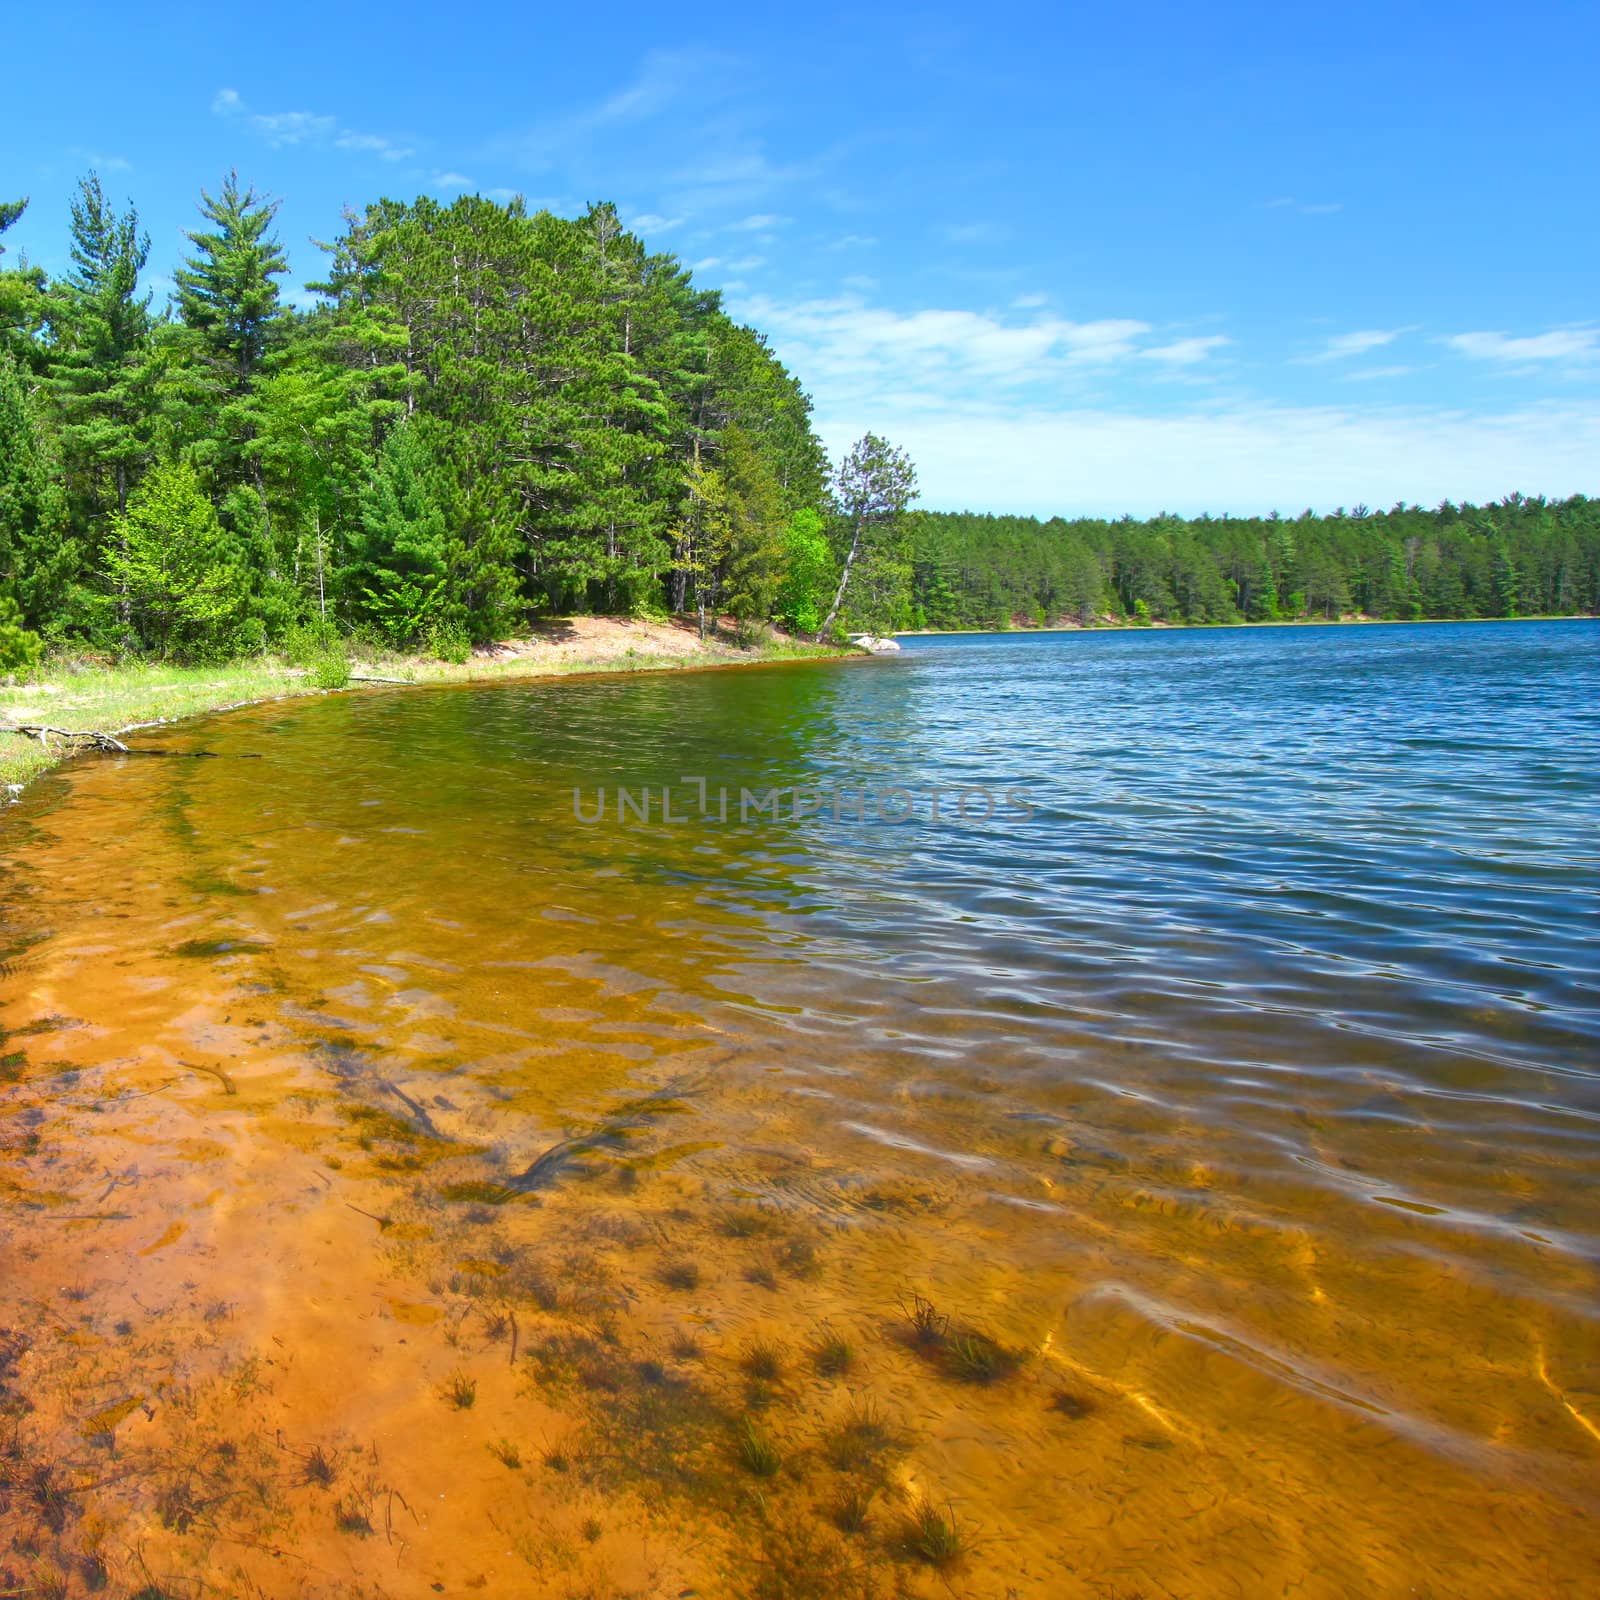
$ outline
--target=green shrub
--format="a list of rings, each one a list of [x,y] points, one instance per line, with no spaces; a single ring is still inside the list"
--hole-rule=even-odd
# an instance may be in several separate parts
[[[12,596],[0,594],[0,674],[24,674],[36,667],[43,655],[43,641],[39,635],[23,628],[20,610]]]
[[[435,621],[428,630],[428,644],[430,652],[438,659],[456,665],[464,664],[470,656],[471,642],[466,630],[459,622]]]

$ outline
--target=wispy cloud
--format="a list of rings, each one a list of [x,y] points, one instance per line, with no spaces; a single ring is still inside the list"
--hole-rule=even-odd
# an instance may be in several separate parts
[[[434,173],[428,181],[428,187],[439,190],[475,190],[479,187],[476,181],[464,174],[453,171]]]
[[[107,155],[93,150],[80,147],[72,147],[66,153],[71,159],[82,164],[90,170],[105,175],[128,172],[132,170],[132,163],[125,158],[115,155]]]
[[[669,217],[654,213],[645,213],[631,217],[627,224],[630,230],[637,235],[660,235],[681,227],[684,221],[683,217]]]
[[[1417,368],[1406,365],[1388,365],[1349,370],[1343,375],[1346,380],[1354,382],[1388,380],[1411,375]]]
[[[301,110],[267,113],[252,110],[235,89],[223,88],[214,96],[211,107],[213,114],[246,127],[274,149],[304,145],[372,155],[391,162],[408,159],[417,153],[415,146],[387,136],[364,132],[344,126],[335,116]]]
[[[791,302],[762,295],[739,301],[738,314],[769,332],[782,357],[805,375],[814,392],[842,409],[868,411],[877,406],[939,412],[1005,393],[1019,404],[1088,390],[1116,368],[1131,376],[1143,366],[1149,382],[1153,367],[1193,372],[1230,341],[1221,335],[1162,341],[1151,323],[1128,317],[1076,322],[1054,314],[1006,315],[958,309],[931,309],[903,312],[869,303],[861,293]]]
[[[769,232],[779,227],[787,225],[792,219],[788,217],[772,213],[757,213],[727,224],[727,231],[736,232]]]
[[[1272,210],[1286,210],[1301,215],[1313,216],[1334,214],[1343,210],[1343,202],[1336,201],[1306,202],[1290,197],[1280,197],[1264,203],[1263,209]]]
[[[1515,489],[1561,495],[1593,489],[1593,462],[1600,456],[1600,406],[1536,407],[1484,417],[1395,407],[1302,408],[1268,405],[1196,409],[1174,415],[1133,408],[1054,408],[972,404],[941,413],[883,403],[865,409],[835,408],[819,395],[819,421],[824,440],[836,454],[870,428],[908,450],[918,467],[925,505],[1040,514],[1264,513],[1357,504],[1434,503],[1447,499],[1494,500]]]
[[[1358,357],[1392,343],[1410,329],[1367,329],[1331,336],[1325,339],[1319,349],[1312,353],[1294,358],[1299,364],[1320,364]]]
[[[1580,325],[1562,328],[1536,335],[1514,336],[1498,331],[1467,332],[1447,337],[1442,342],[1459,353],[1474,359],[1507,364],[1589,362],[1600,358],[1600,328]]]
[[[955,244],[988,243],[996,242],[1004,236],[1004,230],[994,223],[983,221],[977,221],[969,223],[944,225],[937,230],[940,236],[948,242]]]
[[[1212,335],[1185,338],[1164,345],[1145,348],[1139,352],[1140,358],[1175,367],[1190,367],[1204,362],[1214,353],[1232,342],[1226,335]]]
[[[881,241],[875,236],[850,233],[829,242],[825,247],[831,251],[840,251],[852,249],[863,249],[877,246]]]
[[[659,117],[693,96],[703,102],[727,75],[732,59],[718,52],[695,50],[649,52],[630,81],[597,99],[543,119],[519,132],[506,134],[492,142],[491,151],[531,170],[544,171],[571,162],[595,142],[613,130],[632,129]]]

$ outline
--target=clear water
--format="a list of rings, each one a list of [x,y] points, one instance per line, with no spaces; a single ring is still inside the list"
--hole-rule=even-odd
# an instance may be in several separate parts
[[[148,738],[218,759],[88,761],[36,787],[0,836],[8,930],[5,1155],[0,1161],[1,1378],[18,1419],[0,1518],[22,1543],[13,1567],[103,1561],[114,1588],[204,1580],[323,1594],[1126,1595],[1577,1595],[1595,1572],[1600,1448],[1600,966],[1595,923],[1600,624],[1582,622],[929,638],[873,662],[347,695],[254,708]]]

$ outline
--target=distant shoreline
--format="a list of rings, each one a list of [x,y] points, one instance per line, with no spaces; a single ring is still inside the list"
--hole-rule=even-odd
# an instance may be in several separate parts
[[[1361,617],[1330,619],[1286,619],[1207,623],[1102,623],[1084,626],[898,630],[887,636],[894,639],[991,635],[1004,636],[1073,635],[1118,632],[1181,632],[1250,629],[1363,627],[1546,622],[1600,622],[1600,615],[1529,615],[1511,618],[1426,618],[1404,619]]]

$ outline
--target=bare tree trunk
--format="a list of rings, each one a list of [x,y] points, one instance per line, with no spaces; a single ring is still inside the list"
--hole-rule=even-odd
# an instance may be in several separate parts
[[[852,542],[841,576],[834,600],[829,612],[817,631],[816,638],[819,642],[827,635],[842,606],[853,566],[857,557],[866,518],[860,517],[857,522]]]

